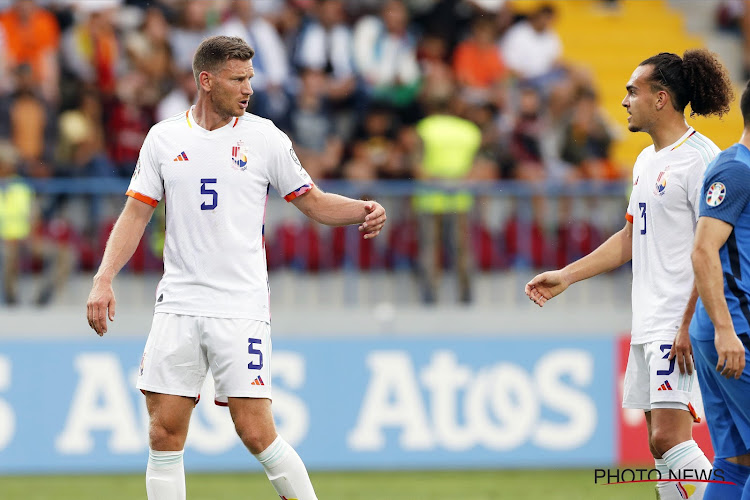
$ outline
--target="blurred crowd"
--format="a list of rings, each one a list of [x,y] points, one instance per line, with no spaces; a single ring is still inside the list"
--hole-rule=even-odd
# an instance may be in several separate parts
[[[298,155],[313,179],[487,181],[510,179],[535,183],[618,178],[622,172],[608,157],[613,135],[599,108],[596,91],[587,72],[562,60],[562,42],[555,31],[555,2],[520,11],[507,0],[0,0],[0,235],[3,241],[4,301],[16,302],[15,277],[21,268],[51,269],[36,299],[45,304],[73,265],[94,269],[97,250],[70,241],[101,239],[92,219],[77,234],[60,214],[68,198],[64,194],[49,198],[39,207],[24,179],[109,177],[126,179],[131,175],[143,140],[152,124],[187,109],[197,96],[191,64],[195,47],[206,37],[217,34],[240,36],[256,49],[251,112],[271,119],[292,138]],[[460,270],[468,249],[460,247],[470,226],[465,217],[475,202],[470,194],[426,191],[413,198],[413,211],[434,222],[421,228],[424,241],[443,242],[442,229],[456,234],[453,254]],[[419,270],[426,278],[441,257],[424,256]],[[544,199],[534,199],[534,218],[542,218]],[[23,247],[32,250],[30,263],[18,264]],[[460,295],[470,301],[468,283]],[[424,298],[431,300],[428,278]],[[426,243],[419,252],[433,252]]]
[[[740,37],[742,41],[742,64],[743,72],[742,76],[743,80],[750,80],[750,15],[746,15],[750,10],[750,0],[720,0],[717,5],[716,12],[716,24],[718,29],[725,32],[732,33]]]

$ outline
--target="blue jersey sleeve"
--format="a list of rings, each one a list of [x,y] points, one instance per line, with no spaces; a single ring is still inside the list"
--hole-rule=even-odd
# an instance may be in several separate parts
[[[718,219],[728,223],[734,226],[738,218],[750,200],[750,166],[740,161],[729,161],[716,168],[709,170],[706,175],[703,185],[702,197],[700,203],[700,216]]]

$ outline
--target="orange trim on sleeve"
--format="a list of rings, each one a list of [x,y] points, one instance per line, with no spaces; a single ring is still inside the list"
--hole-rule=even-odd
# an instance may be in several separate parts
[[[625,219],[632,224],[634,220],[633,216],[631,214],[627,213],[625,215]]]
[[[156,207],[158,205],[158,201],[146,196],[136,192],[132,190],[127,190],[126,195],[135,199],[142,202],[152,206],[152,207]]]
[[[310,184],[306,184],[302,186],[296,190],[283,197],[288,203],[299,197],[310,191],[315,185],[311,182]]]

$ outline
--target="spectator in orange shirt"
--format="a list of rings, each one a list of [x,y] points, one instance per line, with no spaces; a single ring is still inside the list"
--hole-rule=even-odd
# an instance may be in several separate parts
[[[31,0],[15,0],[11,7],[4,12],[0,13],[0,26],[4,32],[4,57],[7,62],[7,66],[11,68],[26,64],[32,68],[33,80],[40,85],[39,89],[48,102],[56,102],[59,91],[59,69],[57,61],[57,51],[60,37],[58,24],[54,15],[48,11],[38,6]]]
[[[485,101],[491,87],[506,77],[507,71],[501,55],[496,45],[495,34],[495,24],[492,18],[488,16],[481,16],[476,18],[472,25],[470,36],[455,48],[453,62],[453,68],[457,79],[469,93],[469,99]]]

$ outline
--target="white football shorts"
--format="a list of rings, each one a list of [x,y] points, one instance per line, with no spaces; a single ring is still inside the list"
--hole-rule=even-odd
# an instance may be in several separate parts
[[[661,340],[642,344],[631,345],[624,381],[623,392],[623,408],[630,408],[641,409],[648,411],[654,408],[664,408],[683,409],[689,411],[696,421],[700,421],[695,408],[702,408],[700,391],[694,367],[692,375],[681,374],[676,360],[668,360],[672,343]]]
[[[183,315],[167,313],[155,313],[142,358],[136,387],[144,391],[198,398],[208,369],[211,369],[215,385],[215,404],[226,405],[228,397],[271,398],[271,352],[270,325],[262,321],[238,318],[219,318]]]

